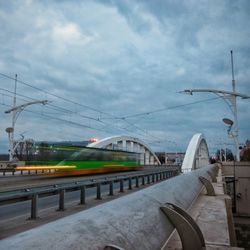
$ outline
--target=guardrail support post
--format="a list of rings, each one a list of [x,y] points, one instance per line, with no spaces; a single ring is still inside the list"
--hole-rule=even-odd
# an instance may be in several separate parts
[[[152,182],[155,182],[155,174],[152,174]]]
[[[114,195],[113,190],[113,181],[110,181],[109,184],[109,195],[112,196]]]
[[[136,186],[138,189],[139,185],[139,179],[137,175],[136,177]]]
[[[132,190],[132,179],[130,177],[128,180],[129,184],[128,182],[128,189],[131,190]]]
[[[145,185],[145,180],[143,175],[142,178],[142,185]]]
[[[151,176],[147,175],[147,184],[150,184],[150,177]]]
[[[80,204],[83,205],[81,204],[86,204],[85,197],[86,197],[85,193],[86,187],[84,186],[83,185],[80,189]]]
[[[96,191],[97,191],[96,195],[96,199],[99,200],[103,199],[101,197],[101,185],[99,182],[96,187]]]
[[[32,196],[31,203],[31,215],[30,219],[37,219],[37,200],[38,196],[37,194],[33,194]]]
[[[123,179],[121,179],[120,182],[120,192],[124,192],[124,186]]]
[[[65,210],[65,206],[64,202],[65,198],[65,189],[63,189],[59,191],[59,207],[58,211],[64,211]]]
[[[157,172],[156,177],[156,182],[160,181],[159,180],[159,174]]]

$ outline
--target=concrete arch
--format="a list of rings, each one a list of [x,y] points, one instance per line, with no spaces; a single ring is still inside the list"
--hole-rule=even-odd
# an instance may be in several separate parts
[[[192,138],[189,143],[183,162],[182,166],[182,170],[183,172],[187,172],[192,170],[206,166],[209,164],[209,154],[207,145],[206,141],[204,137],[201,133],[196,133]]]
[[[89,144],[88,147],[102,148],[111,149],[124,150],[133,152],[140,153],[140,163],[143,165],[161,165],[161,164],[158,158],[155,153],[151,150],[149,146],[144,143],[144,142],[137,138],[129,136],[111,136],[113,137],[108,137],[98,141]]]

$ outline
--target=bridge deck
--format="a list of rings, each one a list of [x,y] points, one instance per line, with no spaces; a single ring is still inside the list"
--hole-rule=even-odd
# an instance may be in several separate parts
[[[224,190],[223,185],[221,174],[221,169],[219,172],[217,179],[217,183],[212,183],[215,191],[216,196],[207,196],[204,188],[195,203],[191,208],[189,212],[192,217],[196,221],[200,228],[203,234],[205,241],[206,245],[206,249],[243,249],[231,246],[236,245],[233,225],[232,218],[229,213],[231,213],[229,203],[227,203],[231,201],[229,196],[224,194]],[[166,249],[182,249],[181,239],[176,231],[169,240],[166,245]]]

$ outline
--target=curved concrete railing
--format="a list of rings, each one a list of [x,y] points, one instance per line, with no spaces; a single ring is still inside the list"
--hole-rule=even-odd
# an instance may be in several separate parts
[[[160,208],[166,203],[172,203],[186,210],[192,205],[201,191],[203,186],[199,179],[199,176],[209,178],[207,171],[213,171],[216,167],[211,165],[185,174],[183,174],[155,185],[95,207],[58,220],[39,227],[2,240],[0,245],[0,249],[23,249],[27,250],[36,249],[52,249],[56,250],[69,249],[104,249],[108,245],[115,245],[123,249],[131,250],[160,249],[172,233],[174,228]]]

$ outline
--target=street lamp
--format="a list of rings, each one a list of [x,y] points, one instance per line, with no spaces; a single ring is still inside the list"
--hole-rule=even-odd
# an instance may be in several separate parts
[[[35,104],[41,104],[46,105],[48,102],[48,100],[39,100],[28,102],[24,104],[17,106],[16,105],[16,99],[17,81],[17,75],[16,73],[15,77],[14,97],[13,98],[13,107],[5,111],[6,114],[8,114],[12,112],[12,126],[5,129],[8,134],[9,146],[9,161],[13,161],[14,159],[14,152],[16,148],[18,146],[18,142],[14,147],[14,130],[17,119],[21,112],[28,106]]]
[[[233,138],[235,145],[235,151],[236,157],[239,157],[240,152],[239,151],[239,143],[238,139],[234,133],[233,130],[231,133],[231,129],[234,123],[231,119],[225,118],[222,119],[225,124],[228,125],[229,125],[228,130],[227,129],[228,135],[229,135]],[[237,159],[238,161],[238,158]]]
[[[242,99],[246,99],[250,98],[250,96],[236,92],[235,85],[234,73],[233,60],[233,53],[231,50],[231,55],[232,75],[232,87],[233,91],[228,91],[212,89],[190,89],[178,92],[193,95],[194,92],[207,92],[215,94],[223,99],[227,104],[230,108],[234,117],[234,121],[231,122],[234,122],[230,125],[234,127],[233,137],[237,146],[236,153],[236,157],[237,161],[240,161],[239,148],[239,138],[238,140],[239,132],[238,127],[237,112],[236,97],[241,97]]]
[[[8,114],[12,112],[12,127],[10,127],[6,128],[6,132],[8,133],[9,147],[10,147],[9,152],[9,161],[13,161],[14,159],[14,152],[18,145],[18,142],[14,147],[14,130],[17,119],[21,112],[28,106],[35,104],[41,104],[45,105],[49,102],[46,100],[39,100],[30,102],[17,106],[15,106],[10,109],[5,111],[6,114]]]

